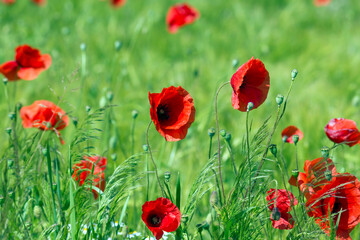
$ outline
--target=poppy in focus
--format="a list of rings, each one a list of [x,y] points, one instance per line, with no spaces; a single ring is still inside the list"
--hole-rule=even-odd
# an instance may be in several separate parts
[[[41,72],[49,68],[51,64],[51,57],[49,54],[45,54],[41,55],[40,51],[27,45],[23,45],[16,48],[16,52],[15,61],[10,61],[3,63],[0,67],[0,71],[9,81],[13,81],[21,79],[26,80],[32,80],[36,79]]]
[[[195,119],[195,109],[193,99],[187,91],[180,86],[178,87],[171,86],[163,89],[161,93],[149,93],[149,101],[151,106],[150,111],[150,115],[153,122],[158,132],[168,141],[178,141],[184,139],[187,133],[188,129]]]
[[[314,0],[314,5],[318,7],[325,6],[329,5],[331,1],[332,0]]]
[[[152,232],[157,240],[161,238],[165,232],[172,232],[177,230],[180,225],[181,221],[181,214],[177,206],[172,203],[169,199],[161,197],[154,201],[150,201],[146,202],[142,207],[142,219],[151,232]]]
[[[248,102],[252,102],[255,106],[251,109],[254,109],[258,107],[266,100],[270,85],[270,79],[269,74],[264,65],[259,59],[255,59],[252,57],[249,61],[240,66],[234,74],[231,79],[231,85],[233,89],[232,98],[232,104],[234,108],[243,112],[247,111]]]
[[[196,9],[192,7],[185,3],[181,4],[177,4],[171,7],[170,8],[167,14],[166,21],[168,27],[168,31],[171,33],[176,33],[179,28],[185,25],[193,23],[196,19],[198,19],[200,15]]]
[[[117,8],[118,7],[122,7],[126,2],[126,0],[111,0],[111,2],[112,6]]]
[[[64,143],[61,137],[59,131],[65,128],[69,123],[69,119],[65,112],[61,108],[57,106],[53,103],[49,101],[43,100],[38,100],[31,105],[22,107],[20,111],[20,116],[22,119],[22,124],[24,128],[37,128],[44,131],[50,130],[56,133],[60,140],[63,145]]]
[[[288,126],[282,131],[281,135],[284,142],[291,143],[291,144],[294,143],[293,137],[294,135],[298,135],[299,137],[299,142],[303,137],[303,132],[295,126]]]
[[[325,127],[325,132],[328,138],[335,143],[344,143],[351,147],[355,145],[360,143],[360,133],[354,121],[342,118],[335,118],[330,120],[328,124]]]
[[[332,180],[319,191],[312,195],[310,199],[306,202],[306,206],[309,216],[315,218],[315,221],[325,233],[329,235],[331,231],[331,227],[330,221],[332,221],[332,226],[336,226],[337,221],[339,220],[339,222],[336,233],[337,239],[351,239],[349,234],[360,221],[360,184],[357,178],[350,174],[346,173],[334,176]]]
[[[76,163],[73,168],[74,172],[72,176],[72,177],[75,181],[79,181],[79,186],[83,185],[87,179],[91,179],[89,180],[92,181],[92,185],[103,191],[105,190],[105,174],[104,172],[106,168],[107,163],[107,159],[105,157],[95,156],[90,157],[88,156],[84,156],[82,161],[80,163]],[[99,198],[98,197],[98,193],[96,190],[92,189],[92,193],[93,193],[95,199]],[[92,171],[93,169],[93,177],[91,180]]]

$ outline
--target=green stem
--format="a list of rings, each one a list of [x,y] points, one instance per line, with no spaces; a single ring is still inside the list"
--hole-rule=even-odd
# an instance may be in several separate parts
[[[249,188],[251,185],[251,174],[252,170],[251,167],[250,150],[249,130],[249,126],[248,122],[249,114],[250,110],[248,110],[246,114],[246,136],[247,152],[247,156],[249,171]],[[249,201],[249,207],[251,204],[251,191],[249,191],[249,197],[248,195]],[[245,196],[246,198],[246,195]]]
[[[58,225],[57,224],[57,215],[56,211],[55,196],[53,188],[52,173],[51,163],[50,148],[48,143],[47,146],[47,151],[46,156],[47,158],[48,172],[50,187],[51,192],[52,196],[53,210],[54,220],[54,224]],[[56,227],[56,233],[58,233],[58,227]]]

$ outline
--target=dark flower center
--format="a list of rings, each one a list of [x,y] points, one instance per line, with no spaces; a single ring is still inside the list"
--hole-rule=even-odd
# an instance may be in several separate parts
[[[166,104],[164,105],[160,104],[159,106],[158,104],[157,110],[157,114],[158,120],[163,121],[165,121],[169,119],[170,118],[169,113],[170,112]]]
[[[335,201],[333,208],[331,213],[334,214],[338,213],[341,209],[341,203],[337,201]]]
[[[150,215],[148,218],[148,222],[151,227],[159,227],[161,223],[161,219],[162,220],[158,215]]]

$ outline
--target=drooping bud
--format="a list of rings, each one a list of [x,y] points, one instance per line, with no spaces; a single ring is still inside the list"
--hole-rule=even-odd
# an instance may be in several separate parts
[[[247,112],[248,112],[253,109],[254,106],[253,102],[248,102],[247,108]]]
[[[221,135],[219,136],[225,137],[226,136],[226,132],[223,128],[222,130],[220,130],[219,134]]]
[[[219,200],[218,193],[217,191],[213,191],[210,196],[210,205],[213,207],[217,205],[218,205]]]
[[[271,214],[273,220],[278,221],[280,219],[281,215],[279,209],[276,207],[274,207]]]
[[[78,118],[74,117],[73,116],[72,121],[75,127],[77,127],[78,123]]]
[[[215,129],[212,127],[208,129],[208,134],[211,139],[215,134]]]
[[[283,136],[282,140],[285,144],[287,142],[288,136]]]
[[[233,59],[232,62],[232,66],[234,69],[238,67],[239,63],[239,60],[237,59]]]
[[[276,96],[276,102],[278,105],[279,106],[283,103],[284,97],[283,95],[279,94]]]
[[[293,175],[296,180],[299,175],[299,170],[298,169],[294,169],[293,171],[292,169],[292,177]]]
[[[148,150],[148,146],[149,145],[145,144],[142,146],[144,151],[147,152]]]
[[[299,135],[293,135],[293,141],[295,145],[298,143],[299,139]]]
[[[277,155],[277,145],[275,144],[271,144],[269,147],[270,151],[273,155],[275,158]]]
[[[165,181],[169,182],[169,181],[171,177],[171,172],[167,171],[166,171],[164,174]]]
[[[7,77],[6,79],[5,77],[3,80],[4,85],[7,85],[8,81]]]
[[[298,73],[297,69],[293,69],[291,73],[292,80],[294,80],[296,77]]]
[[[138,111],[137,110],[133,110],[132,113],[132,118],[135,119],[136,119],[138,115]]]
[[[90,106],[86,106],[85,109],[88,114],[91,110],[91,107]]]
[[[229,142],[231,141],[231,134],[229,133],[227,133],[224,138],[225,138],[226,141]]]
[[[329,153],[330,149],[326,146],[323,146],[321,149],[321,153],[323,158],[326,159],[330,158],[329,157]]]
[[[326,180],[331,181],[332,177],[332,172],[330,170],[326,170],[324,173]]]
[[[182,214],[181,217],[181,222],[186,225],[188,223],[189,219],[189,215],[185,214]]]
[[[81,51],[86,51],[87,45],[85,43],[81,43],[80,46]]]

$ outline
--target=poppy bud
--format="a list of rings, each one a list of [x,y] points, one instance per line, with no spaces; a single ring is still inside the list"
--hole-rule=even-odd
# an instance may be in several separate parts
[[[91,107],[90,106],[86,106],[85,109],[88,114],[91,110]]]
[[[99,102],[99,106],[100,108],[104,108],[106,106],[107,102],[107,101],[106,97],[103,96],[103,98],[102,96]]]
[[[33,213],[36,218],[39,218],[41,215],[41,208],[40,207],[36,205],[34,208]]]
[[[165,181],[169,182],[169,181],[171,177],[171,172],[167,171],[166,171],[164,174]]]
[[[20,110],[22,107],[23,106],[22,103],[18,102],[20,103],[16,103],[16,110],[19,111],[20,111]]]
[[[76,128],[78,124],[78,118],[74,117],[75,118],[72,118],[73,123]]]
[[[115,41],[114,46],[115,46],[115,50],[118,51],[122,48],[122,42],[120,41]]]
[[[47,154],[47,148],[42,148],[41,151],[44,156],[48,155]]]
[[[210,205],[214,206],[213,207],[217,205],[218,205],[219,200],[218,196],[218,192],[217,191],[213,191],[210,196]]]
[[[6,79],[5,77],[3,80],[4,85],[7,85],[8,81],[7,77]]]
[[[118,160],[117,159],[117,155],[118,154],[115,153],[111,154],[111,159],[114,161]]]
[[[181,222],[185,224],[186,225],[189,220],[189,216],[186,214],[182,214],[181,217]]]
[[[253,109],[254,105],[253,102],[248,102],[247,109],[248,112]]]
[[[10,135],[12,131],[12,129],[11,128],[7,128],[6,127],[5,132]]]
[[[224,139],[228,142],[230,142],[231,138],[231,134],[229,133],[227,133],[224,138],[226,138]]]
[[[116,136],[112,136],[109,141],[109,145],[111,149],[115,149],[117,144],[117,137]]]
[[[107,92],[106,96],[110,103],[111,102],[112,102],[114,96],[113,92],[109,91],[110,92]]]
[[[132,113],[132,118],[135,119],[136,119],[138,115],[138,111],[137,110],[133,110]]]
[[[219,136],[225,137],[226,136],[226,132],[223,128],[222,130],[220,130],[219,134],[221,135]]]
[[[203,229],[205,229],[209,227],[209,224],[205,221],[201,222],[203,223],[196,224],[196,226],[198,230],[199,233],[201,233]]]
[[[237,59],[233,59],[232,62],[232,66],[233,68],[237,68],[239,64],[239,60]]]
[[[283,136],[282,139],[282,140],[285,144],[287,142],[288,136]]]
[[[278,94],[276,98],[276,103],[280,106],[283,102],[284,96],[280,94]]]
[[[298,73],[297,69],[293,69],[291,73],[292,80],[294,80],[296,77]]]
[[[9,120],[13,120],[14,119],[16,115],[15,112],[10,112],[8,115],[8,117],[11,119]]]
[[[5,199],[1,194],[0,196],[0,206],[2,206],[5,201]]]
[[[271,214],[273,220],[278,221],[280,219],[281,215],[279,209],[276,207],[274,207]]]
[[[46,125],[46,128],[50,129],[52,127],[50,122],[46,121],[42,121],[44,122],[42,123],[45,127]]]
[[[322,156],[324,159],[328,159],[329,155],[329,153],[330,149],[326,146],[325,146],[321,148],[321,152]]]
[[[294,169],[293,171],[292,169],[292,177],[293,175],[296,180],[299,175],[299,170],[298,169]]]
[[[7,162],[9,168],[12,168],[14,163],[14,160],[12,159],[8,159]]]
[[[324,173],[325,177],[328,181],[331,181],[332,177],[332,174],[330,170],[326,170]]]
[[[208,129],[208,134],[211,139],[215,134],[215,129],[212,127]]]
[[[148,146],[149,145],[145,144],[142,146],[144,151],[147,152],[148,150]]]
[[[277,145],[275,144],[271,144],[269,147],[270,150],[274,157],[278,156],[277,155]]]
[[[80,46],[81,51],[85,51],[87,47],[87,45],[85,43],[81,43]]]
[[[299,135],[293,135],[293,141],[295,145],[296,145],[299,140]]]

